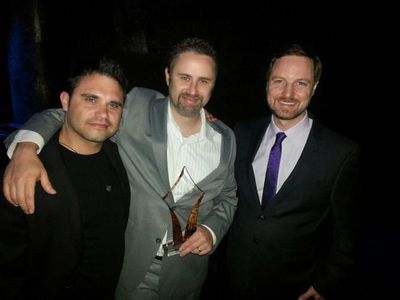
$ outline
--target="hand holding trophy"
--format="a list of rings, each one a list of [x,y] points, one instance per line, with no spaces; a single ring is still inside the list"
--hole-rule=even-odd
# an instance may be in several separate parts
[[[171,188],[163,198],[164,201],[167,198],[168,194],[173,192],[175,188],[178,184],[183,176],[186,174],[186,177],[189,178],[194,187],[195,187],[199,190],[200,194],[196,202],[192,208],[190,213],[188,217],[184,233],[183,232],[178,218],[173,208],[170,207],[167,202],[171,216],[172,224],[173,228],[172,233],[172,240],[163,245],[163,249],[166,256],[171,256],[179,253],[179,249],[182,243],[183,243],[196,231],[197,227],[198,214],[201,201],[204,198],[205,192],[201,190],[193,180],[188,172],[184,166],[178,178],[174,184]],[[193,188],[190,189],[193,190]]]

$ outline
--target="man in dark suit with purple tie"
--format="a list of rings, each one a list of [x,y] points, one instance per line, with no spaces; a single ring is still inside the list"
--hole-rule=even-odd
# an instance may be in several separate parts
[[[322,66],[319,58],[308,53],[300,45],[291,45],[272,59],[267,74],[267,99],[272,115],[261,120],[239,123],[235,129],[237,141],[237,153],[235,171],[238,188],[238,206],[228,239],[227,255],[232,294],[239,299],[327,299],[343,299],[355,264],[354,257],[354,205],[357,197],[358,165],[359,147],[354,143],[324,126],[310,115],[307,108],[319,82]],[[285,137],[281,143],[279,171],[272,198],[262,205],[262,197],[269,156],[278,132],[284,132]]]

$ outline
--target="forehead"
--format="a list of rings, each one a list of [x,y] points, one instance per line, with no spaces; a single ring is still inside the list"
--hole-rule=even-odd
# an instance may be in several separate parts
[[[124,96],[122,88],[118,82],[118,81],[111,77],[101,74],[97,73],[93,73],[82,77],[74,90],[72,94],[72,98],[77,97],[81,95],[86,93],[95,95],[102,98],[111,100],[124,102]]]
[[[275,64],[274,64],[272,69],[271,76],[296,76],[309,79],[313,79],[313,63],[311,59],[307,57],[291,55],[292,56],[284,56],[276,60]]]
[[[109,86],[119,85],[119,83],[114,79],[106,75],[98,73],[93,73],[91,74],[85,75],[81,77],[77,85],[77,87],[82,86],[100,86],[101,84],[105,84]]]
[[[122,88],[118,82],[118,81],[113,78],[106,75],[101,74],[97,73],[93,73],[82,77],[78,83],[76,87],[76,89],[96,89],[106,91],[117,91],[122,93]]]
[[[175,65],[172,71],[178,73],[183,73],[188,74],[194,77],[206,77],[211,79],[215,79],[215,69],[216,65],[214,60],[209,56],[192,52],[184,52],[177,57]]]

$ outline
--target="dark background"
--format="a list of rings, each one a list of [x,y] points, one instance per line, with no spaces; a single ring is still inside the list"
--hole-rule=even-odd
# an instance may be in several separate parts
[[[398,47],[394,46],[399,36],[395,24],[399,16],[395,9],[383,1],[368,4],[349,1],[321,1],[317,3],[277,1],[245,1],[240,4],[216,1],[159,1],[153,0],[77,1],[20,0],[1,4],[0,23],[0,129],[3,136],[15,128],[12,123],[23,123],[33,113],[49,107],[59,107],[58,95],[72,65],[76,62],[95,55],[106,54],[116,56],[125,66],[132,86],[143,86],[167,93],[164,77],[164,54],[170,46],[185,37],[196,36],[206,39],[214,45],[219,57],[219,75],[213,98],[207,106],[209,111],[232,127],[238,120],[262,116],[267,112],[265,96],[265,72],[268,60],[276,48],[283,43],[298,42],[316,51],[322,59],[324,70],[310,109],[322,122],[359,143],[362,151],[362,196],[360,202],[360,280],[362,299],[390,299],[389,294],[398,272],[399,233],[397,224],[398,214],[396,207],[396,176],[387,176],[395,172],[397,152],[396,135],[390,133],[398,114],[396,107],[399,95]],[[214,286],[218,281],[213,272],[207,286]],[[380,146],[385,136],[390,136],[389,143]],[[220,260],[217,252],[214,259]],[[4,147],[0,153],[4,157]]]

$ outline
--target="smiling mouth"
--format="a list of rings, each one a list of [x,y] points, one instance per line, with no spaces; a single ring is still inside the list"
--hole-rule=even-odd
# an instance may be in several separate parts
[[[295,101],[288,99],[278,99],[278,103],[282,105],[291,106],[295,105],[296,103]]]
[[[100,129],[103,130],[108,128],[110,126],[107,124],[102,124],[94,123],[90,123],[90,126],[96,129]]]
[[[196,102],[201,100],[201,97],[199,96],[195,96],[187,94],[182,94],[181,97],[186,100],[193,102]]]

